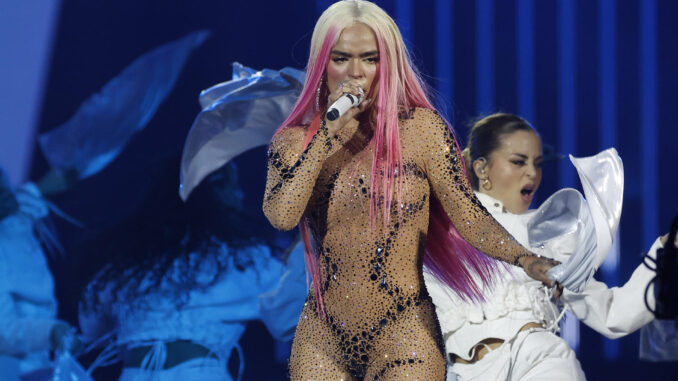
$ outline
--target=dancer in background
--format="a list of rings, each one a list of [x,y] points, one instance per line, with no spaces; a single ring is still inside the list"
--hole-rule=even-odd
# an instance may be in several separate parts
[[[41,190],[33,183],[27,183],[15,190],[11,188],[3,171],[0,168],[0,327],[0,367],[3,380],[11,381],[26,377],[51,367],[50,352],[60,350],[75,351],[81,345],[73,327],[57,318],[57,303],[54,293],[54,282],[40,238],[36,231],[41,219],[45,218],[50,212],[47,201],[43,197]],[[47,186],[48,182],[43,180],[42,185]]]
[[[80,322],[84,337],[91,342],[109,333],[114,340],[98,363],[106,363],[106,353],[113,354],[124,363],[120,380],[133,380],[148,377],[158,380],[230,380],[234,378],[227,370],[228,359],[235,350],[249,320],[262,319],[276,339],[290,340],[296,321],[292,317],[302,308],[304,294],[303,279],[285,274],[303,272],[300,258],[288,258],[288,263],[299,268],[290,268],[273,256],[263,237],[259,237],[257,227],[242,209],[242,193],[238,185],[236,167],[230,163],[206,178],[194,191],[184,204],[176,193],[178,161],[173,161],[155,175],[153,188],[143,206],[110,232],[88,247],[94,254],[109,256],[109,262],[95,277],[87,288],[81,303]],[[276,304],[278,296],[288,301],[285,305]],[[302,251],[298,250],[290,255],[300,256]]]
[[[466,302],[432,274],[425,272],[426,285],[435,304],[444,339],[449,362],[448,380],[541,380],[584,380],[585,376],[573,351],[563,339],[556,335],[558,319],[563,306],[571,311],[585,324],[609,338],[617,338],[629,334],[652,320],[653,316],[645,307],[644,297],[646,286],[654,276],[653,272],[641,264],[623,287],[608,288],[605,284],[592,279],[579,294],[565,289],[558,303],[542,284],[527,277],[515,266],[503,266],[504,281],[497,284],[481,305]],[[543,157],[541,141],[537,133],[528,122],[513,114],[494,114],[479,120],[471,129],[468,146],[464,151],[468,173],[477,197],[492,215],[520,242],[529,247],[535,216],[548,213],[549,209],[542,207],[536,213],[528,210],[541,181]],[[583,226],[567,225],[570,235],[560,240],[558,245],[552,245],[565,254],[573,253],[572,238],[577,229],[604,230],[613,236],[620,216],[611,210],[606,213],[616,219],[612,225],[590,224]],[[608,195],[587,193],[587,197],[598,197],[603,208],[621,201],[613,199],[615,194],[621,196],[621,190],[612,186],[595,188],[607,189]],[[543,205],[560,208],[572,192],[563,192],[547,200]],[[616,152],[605,151],[599,155],[600,162],[615,162]],[[648,254],[654,257],[661,244],[658,239]],[[611,246],[597,247],[594,238],[592,248],[606,252]],[[561,220],[545,220],[553,226],[565,223]],[[621,183],[610,170],[611,183]],[[555,258],[567,262],[567,255]],[[588,174],[579,172],[584,179]],[[599,178],[599,184],[606,179]]]
[[[640,340],[640,351],[639,356],[641,360],[656,362],[678,361],[678,260],[678,216],[675,216],[668,234],[662,237],[662,241],[664,248],[657,252],[656,257],[646,258],[645,264],[650,268],[656,271],[657,277],[652,281],[653,289],[653,295],[649,295],[650,286],[647,287],[648,297],[656,297],[655,307],[650,307],[657,318],[641,329]]]
[[[300,224],[306,247],[307,263],[313,279],[313,288],[299,320],[290,361],[291,380],[384,379],[444,379],[445,365],[433,306],[423,285],[421,264],[427,244],[432,261],[438,261],[440,273],[464,295],[480,299],[483,292],[468,281],[470,272],[491,278],[493,262],[466,243],[510,263],[523,266],[533,278],[551,284],[545,273],[554,263],[531,254],[494,221],[473,194],[467,180],[455,139],[446,122],[435,112],[412,65],[397,26],[384,11],[369,1],[338,1],[321,14],[313,33],[304,88],[290,116],[285,120],[270,144],[268,175],[263,210],[274,227],[286,231]],[[324,111],[345,93],[365,100],[333,122],[326,119]],[[429,213],[447,215],[459,232],[451,238],[448,223],[429,235]],[[447,241],[457,245],[455,250],[446,245]]]

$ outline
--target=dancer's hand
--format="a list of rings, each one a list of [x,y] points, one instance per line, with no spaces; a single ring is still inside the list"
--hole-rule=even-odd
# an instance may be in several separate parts
[[[541,281],[545,285],[551,287],[555,286],[555,282],[547,276],[547,271],[561,263],[553,259],[534,255],[530,255],[519,258],[519,262],[521,266],[527,274],[527,275],[536,280]]]
[[[52,327],[50,333],[50,343],[53,351],[66,351],[72,354],[77,354],[82,347],[83,343],[81,338],[77,334],[75,328],[64,322],[57,322]]]
[[[563,287],[560,283],[556,282],[555,287],[554,297],[555,299],[559,299],[563,292]]]
[[[326,120],[329,135],[334,135],[346,125],[350,121],[367,108],[371,102],[371,99],[364,99],[358,107],[352,107],[339,118],[333,121]],[[364,91],[358,81],[354,80],[348,80],[341,82],[337,89],[329,95],[328,105],[332,105],[340,96],[346,93],[359,97],[364,96]]]

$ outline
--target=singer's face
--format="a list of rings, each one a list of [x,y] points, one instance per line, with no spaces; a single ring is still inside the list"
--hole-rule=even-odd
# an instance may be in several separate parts
[[[366,98],[370,97],[369,91],[379,66],[379,55],[377,43],[375,35],[371,28],[361,23],[355,23],[355,24],[343,30],[331,51],[329,60],[326,68],[328,89],[331,93],[336,90],[341,82],[347,80],[354,81],[364,89],[366,94]]]

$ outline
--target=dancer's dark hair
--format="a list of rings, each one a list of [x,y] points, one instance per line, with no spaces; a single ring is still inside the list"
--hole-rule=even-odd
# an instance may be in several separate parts
[[[489,161],[492,153],[502,145],[502,139],[506,136],[518,131],[531,131],[537,133],[527,121],[517,115],[506,113],[496,113],[480,119],[473,123],[469,135],[467,146],[462,152],[467,169],[469,180],[473,189],[478,190],[479,180],[473,169],[473,162],[481,158],[484,158]]]
[[[208,177],[192,193],[185,204],[178,195],[179,179],[178,173],[179,161],[175,158],[160,164],[151,176],[152,185],[144,202],[125,219],[95,239],[88,242],[80,249],[85,255],[105,257],[105,264],[85,290],[84,307],[94,308],[102,302],[99,298],[102,291],[110,287],[106,294],[114,300],[106,300],[106,304],[119,300],[143,302],[145,295],[157,290],[163,285],[162,293],[168,290],[173,293],[172,298],[179,304],[186,302],[189,292],[208,287],[214,284],[229,266],[229,256],[238,270],[243,270],[252,263],[245,247],[269,243],[265,238],[257,235],[259,231],[250,217],[245,215],[242,205],[242,192],[238,185],[237,171],[234,164],[228,164]],[[211,266],[208,277],[202,267],[205,262]]]

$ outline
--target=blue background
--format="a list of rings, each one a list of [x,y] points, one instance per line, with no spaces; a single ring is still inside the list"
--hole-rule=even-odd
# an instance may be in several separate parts
[[[675,143],[678,139],[674,118],[675,90],[678,86],[678,2],[667,0],[418,0],[375,1],[396,19],[422,73],[434,92],[438,107],[452,121],[463,144],[472,119],[494,111],[514,112],[530,120],[541,133],[543,141],[565,155],[587,156],[614,145],[624,161],[626,180],[624,207],[620,229],[620,256],[618,267],[613,266],[597,275],[611,286],[623,283],[640,261],[640,257],[658,234],[664,232],[678,208]],[[53,41],[37,128],[42,133],[68,120],[80,104],[135,58],[157,46],[198,29],[210,29],[211,37],[191,56],[174,90],[146,129],[134,139],[117,161],[100,174],[79,184],[73,192],[57,197],[56,202],[68,213],[83,220],[93,231],[117,219],[121,210],[140,201],[140,191],[148,182],[147,164],[179,153],[188,130],[199,109],[197,98],[200,90],[230,78],[233,60],[254,68],[304,67],[311,35],[317,15],[332,1],[241,1],[207,0],[196,1],[122,0],[113,1],[65,0],[60,3]],[[613,342],[582,326],[577,354],[590,380],[651,378],[657,380],[678,380],[678,365],[642,363],[638,358],[638,333]],[[245,379],[283,379],[285,366],[274,362],[272,342],[259,324],[252,324],[243,340],[247,360]],[[81,279],[89,275],[83,263],[93,258],[70,258],[52,264],[56,277],[61,316],[74,322]],[[259,215],[265,172],[264,147],[250,152],[237,159],[249,209]],[[579,186],[569,160],[546,164],[538,199],[542,200],[562,186]],[[60,232],[67,247],[77,244],[87,233],[60,226]],[[38,178],[48,167],[36,148],[30,168],[31,178]],[[98,373],[103,379],[114,370]]]

